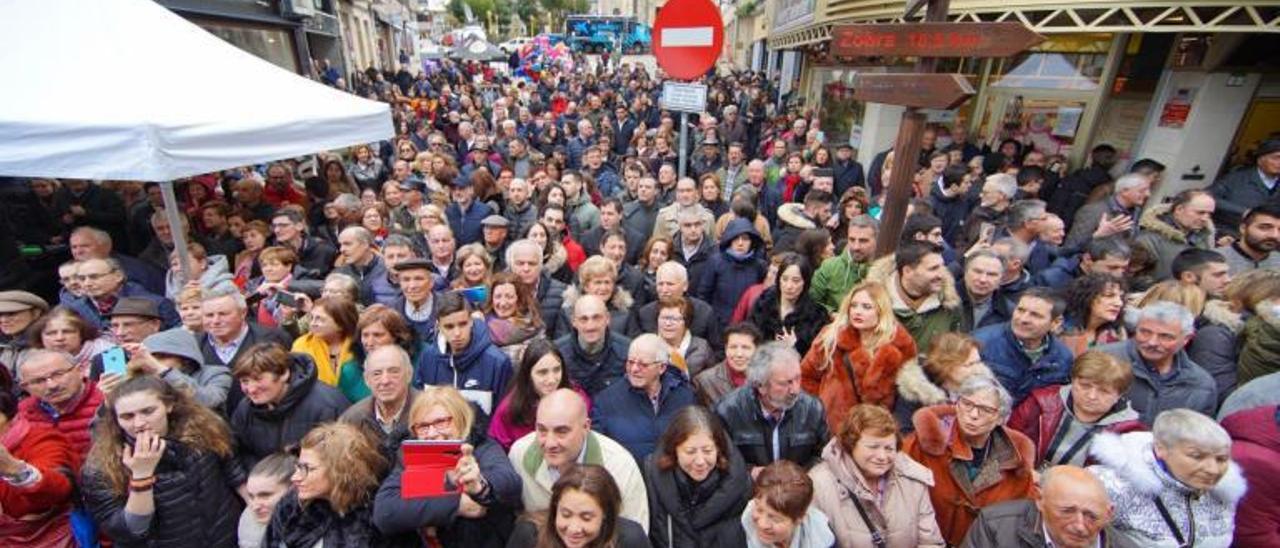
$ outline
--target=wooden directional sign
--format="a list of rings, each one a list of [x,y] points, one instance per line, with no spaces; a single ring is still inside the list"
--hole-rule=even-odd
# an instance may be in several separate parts
[[[840,56],[992,57],[1008,57],[1044,41],[1044,37],[1017,22],[974,23],[925,22],[909,24],[863,24],[836,26],[831,30],[831,55]]]
[[[959,105],[975,93],[974,89],[965,77],[953,74],[858,73],[854,82],[854,98],[863,101],[922,108],[943,109],[952,109]]]

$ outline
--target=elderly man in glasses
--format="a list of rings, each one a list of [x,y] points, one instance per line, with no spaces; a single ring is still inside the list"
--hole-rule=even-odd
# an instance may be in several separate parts
[[[670,366],[670,357],[667,344],[655,334],[643,334],[631,342],[625,366],[625,382],[614,383],[594,397],[591,416],[595,430],[617,441],[641,462],[655,449],[658,438],[670,422],[681,409],[695,403],[696,398],[689,380],[681,370]]]
[[[18,365],[19,384],[31,396],[19,402],[18,415],[31,423],[47,425],[62,432],[69,440],[73,449],[82,460],[91,446],[90,427],[96,411],[103,399],[103,394],[95,384],[86,380],[84,372],[76,366],[71,355],[50,350],[34,349],[26,354]]]

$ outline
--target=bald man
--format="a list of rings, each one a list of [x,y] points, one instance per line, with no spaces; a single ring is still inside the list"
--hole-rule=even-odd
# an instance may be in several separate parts
[[[635,460],[626,448],[604,435],[591,431],[592,426],[584,399],[571,389],[559,389],[542,398],[538,405],[535,421],[535,431],[522,437],[513,444],[509,456],[522,481],[522,499],[525,511],[531,512],[549,510],[552,485],[569,467],[576,464],[594,464],[605,467],[619,487],[623,502],[621,516],[636,522],[647,530],[649,525],[648,499],[644,481]]]
[[[1058,548],[1137,547],[1131,540],[1109,527],[1114,515],[1114,508],[1102,483],[1090,472],[1077,466],[1064,465],[1051,468],[1043,473],[1040,483],[1041,488],[1039,500],[1022,500],[1000,503],[983,509],[978,519],[971,527],[962,545],[969,548],[1010,547],[1042,548],[1048,546]]]
[[[575,382],[594,397],[598,393],[623,377],[630,339],[610,329],[610,314],[603,300],[594,295],[583,295],[575,301],[571,318],[572,330],[554,341],[565,362],[565,372]]]

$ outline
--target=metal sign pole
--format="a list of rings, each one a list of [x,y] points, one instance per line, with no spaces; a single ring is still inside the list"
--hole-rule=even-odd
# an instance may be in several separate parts
[[[190,257],[185,233],[178,214],[178,204],[174,190],[174,183],[170,181],[164,181],[159,183],[162,193],[166,218],[169,224],[175,248],[178,252],[181,265],[184,283],[191,280],[191,274]]]
[[[680,149],[679,154],[679,160],[678,177],[684,177],[686,172],[687,157],[688,153],[687,140],[687,135],[688,129],[687,124],[688,112],[681,112],[679,145]]]

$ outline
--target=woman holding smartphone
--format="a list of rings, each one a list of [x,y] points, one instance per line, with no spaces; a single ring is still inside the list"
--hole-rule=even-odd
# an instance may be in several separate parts
[[[437,497],[404,499],[401,492],[404,469],[399,465],[382,484],[374,502],[373,522],[385,534],[395,534],[418,531],[430,535],[429,544],[448,548],[503,547],[510,535],[521,500],[521,482],[506,454],[500,446],[487,438],[482,425],[477,424],[475,408],[453,387],[429,387],[413,401],[410,411],[410,428],[414,439],[432,441],[461,441],[461,457],[448,475],[446,488],[457,493]]]

